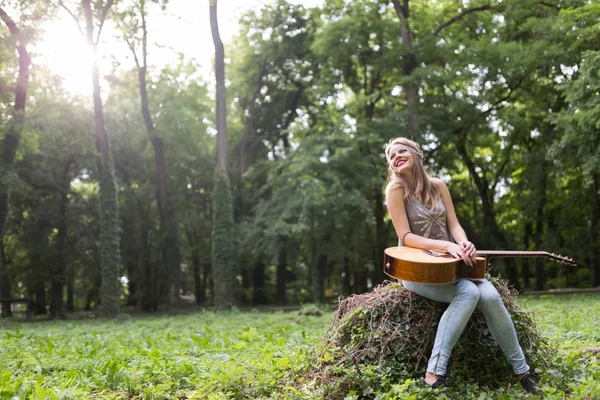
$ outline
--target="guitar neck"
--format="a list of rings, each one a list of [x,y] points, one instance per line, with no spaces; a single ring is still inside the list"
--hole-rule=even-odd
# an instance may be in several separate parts
[[[516,251],[494,250],[478,250],[477,253],[478,256],[494,257],[520,257],[527,258],[542,257],[546,257],[558,262],[562,263],[566,263],[572,265],[577,265],[573,259],[544,251]]]
[[[544,251],[515,251],[493,250],[477,250],[477,255],[480,256],[508,257],[527,257],[531,258],[538,257],[545,257],[549,256],[549,253]]]

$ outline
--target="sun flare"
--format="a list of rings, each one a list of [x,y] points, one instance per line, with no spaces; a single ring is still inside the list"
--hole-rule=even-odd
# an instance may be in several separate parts
[[[162,11],[159,7],[149,8],[149,52],[150,64],[157,70],[178,59],[178,54],[185,54],[186,58],[195,60],[206,71],[211,71],[214,49],[209,24],[208,3],[188,0],[172,0],[169,4],[168,12]],[[85,39],[74,20],[66,11],[61,10],[55,19],[43,25],[43,39],[33,48],[36,55],[34,64],[43,65],[49,69],[51,73],[62,77],[64,89],[71,94],[88,95],[92,94],[91,69],[93,54]],[[122,69],[134,68],[133,58],[128,48],[119,37],[118,31],[109,18],[103,29],[97,55],[102,85],[102,77],[114,69],[114,62],[118,63]],[[228,5],[219,11],[219,24],[222,40],[228,43],[238,30],[238,20],[241,15],[252,8],[257,8],[271,0],[225,0],[220,3]],[[316,5],[323,0],[293,0],[306,5]],[[199,20],[207,23],[199,24]],[[103,92],[103,97],[108,94]]]
[[[39,55],[39,63],[47,66],[51,73],[62,77],[64,88],[69,92],[75,94],[91,94],[92,90],[91,77],[91,69],[93,57],[92,51],[79,31],[74,21],[69,17],[64,17],[55,21],[48,22],[44,28],[44,34],[43,39],[36,48],[36,51]]]

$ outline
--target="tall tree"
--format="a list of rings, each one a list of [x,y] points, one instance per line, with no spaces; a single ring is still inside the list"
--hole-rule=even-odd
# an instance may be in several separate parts
[[[309,48],[314,39],[315,18],[301,5],[292,4],[284,0],[279,0],[259,10],[253,10],[242,17],[240,21],[241,29],[232,52],[230,92],[235,93],[233,116],[238,115],[243,126],[243,133],[239,143],[239,174],[232,175],[238,177],[234,215],[237,222],[249,218],[257,201],[255,189],[264,185],[265,174],[248,174],[249,169],[269,153],[275,158],[287,156],[290,150],[290,125],[296,120],[299,110],[307,105],[310,91],[308,84],[313,78],[314,58]],[[276,293],[275,298],[278,304],[286,303],[287,279],[290,275],[288,261],[292,243],[283,233],[275,239],[279,247],[274,254],[258,254],[255,246],[243,246],[244,259],[259,260],[247,263],[254,266],[247,274],[254,285],[256,302],[264,302],[266,270],[267,264],[264,259],[271,256],[278,266],[275,271]]]
[[[12,18],[0,6],[0,17],[8,28],[14,40],[16,49],[18,53],[18,74],[15,85],[14,94],[14,104],[6,133],[2,141],[2,147],[0,151],[0,272],[0,297],[11,297],[10,283],[6,270],[4,244],[4,229],[9,210],[9,186],[11,170],[25,123],[25,112],[29,79],[29,71],[31,59],[26,47],[28,42],[27,38]],[[2,315],[10,315],[10,308],[5,303],[2,308]]]
[[[120,314],[120,235],[118,194],[113,157],[107,132],[101,94],[100,77],[97,56],[99,41],[104,25],[113,5],[113,0],[99,1],[81,0],[81,10],[83,14],[83,28],[80,23],[80,17],[73,13],[65,3],[60,2],[64,9],[74,18],[92,53],[92,62],[91,73],[93,94],[96,148],[98,153],[97,160],[97,166],[99,185],[100,211],[100,260],[101,282],[101,299],[102,311],[106,316],[115,317]]]
[[[136,0],[130,13],[132,17],[130,26],[123,25],[125,39],[133,55],[137,67],[139,90],[141,105],[141,112],[148,137],[154,150],[156,169],[156,186],[157,200],[160,218],[160,230],[163,256],[166,264],[166,270],[168,278],[168,309],[174,309],[178,307],[181,275],[181,259],[175,212],[169,193],[167,166],[165,160],[165,143],[156,131],[149,105],[147,86],[148,62],[148,39],[147,16],[147,2],[143,0]]]
[[[413,34],[411,31],[409,23],[410,11],[410,0],[404,0],[401,5],[399,0],[392,0],[394,7],[396,13],[401,22],[401,33],[402,45],[404,50],[402,58],[402,68],[406,83],[404,85],[405,94],[408,117],[408,125],[411,136],[415,140],[419,139],[420,120],[419,115],[419,87],[415,77],[414,72],[417,67],[417,59],[413,43]]]
[[[214,176],[213,202],[212,262],[214,281],[214,302],[216,307],[220,308],[229,307],[235,304],[236,265],[235,260],[235,249],[233,239],[233,202],[227,166],[227,123],[225,73],[225,57],[223,43],[220,36],[218,23],[217,0],[209,0],[211,32],[215,49],[216,104],[217,142],[217,165]]]

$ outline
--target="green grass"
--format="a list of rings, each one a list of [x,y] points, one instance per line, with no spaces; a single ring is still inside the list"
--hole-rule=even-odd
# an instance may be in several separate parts
[[[557,357],[553,364],[549,365],[542,375],[546,382],[543,388],[547,398],[600,399],[600,337],[600,295],[572,295],[566,296],[521,297],[519,303],[523,309],[533,312],[542,333],[556,350]]]
[[[40,322],[30,323],[1,321],[3,328],[0,332],[0,399],[160,399],[183,398],[193,399],[320,398],[318,381],[314,383],[311,391],[302,391],[293,381],[304,372],[310,361],[310,351],[329,326],[331,314],[320,316],[304,316],[297,312],[282,313],[233,312],[207,312],[165,317],[141,317],[116,320],[85,320],[66,322]],[[581,296],[537,298],[530,297],[519,300],[522,307],[535,313],[540,329],[557,350],[557,359],[543,372],[545,399],[600,399],[600,376],[599,355],[594,356],[587,348],[600,347],[600,296]],[[370,394],[372,399],[451,398],[452,392],[433,392],[416,379],[393,384],[383,392]],[[474,385],[461,387],[462,397],[488,399],[528,398],[519,388],[508,387],[490,393]],[[349,399],[360,398],[350,395]]]
[[[539,298],[524,296],[520,298],[519,303],[521,307],[534,313],[536,319],[539,323],[544,335],[555,343],[561,350],[575,350],[589,346],[600,347],[600,295],[572,295],[570,296],[547,296]]]

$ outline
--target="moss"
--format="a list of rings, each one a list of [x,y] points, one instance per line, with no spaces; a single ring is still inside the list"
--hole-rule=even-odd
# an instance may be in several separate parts
[[[109,152],[108,161],[100,166],[100,222],[101,226],[100,239],[100,255],[102,287],[101,292],[102,312],[109,317],[117,317],[120,312],[120,236],[118,196],[112,157]]]
[[[214,176],[213,203],[212,249],[212,267],[214,279],[214,305],[218,308],[229,308],[235,304],[235,290],[236,274],[235,249],[233,235],[234,231],[232,195],[229,181],[226,172],[217,167]]]

